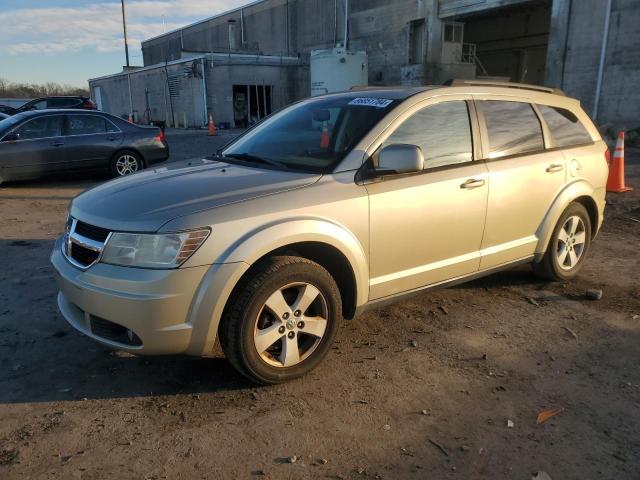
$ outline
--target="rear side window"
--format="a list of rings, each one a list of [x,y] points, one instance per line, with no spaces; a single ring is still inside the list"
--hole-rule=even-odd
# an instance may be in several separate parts
[[[73,98],[52,98],[47,100],[48,108],[64,108],[74,106],[78,104],[80,100]]]
[[[383,146],[394,144],[410,144],[419,146],[422,150],[425,160],[424,169],[441,166],[462,163],[472,161],[472,139],[467,104],[463,101],[449,101],[423,108],[414,114],[405,121],[388,137]]]
[[[537,105],[555,141],[555,146],[559,147],[563,147],[588,143],[592,143],[592,138],[582,124],[574,114],[568,110],[560,108],[543,105]]]
[[[544,150],[544,143],[541,125],[531,105],[523,102],[497,101],[478,101],[483,113],[488,134],[490,147],[489,158],[496,158]]]
[[[68,115],[68,135],[81,135],[105,133],[107,130],[106,120],[101,117],[92,115]]]

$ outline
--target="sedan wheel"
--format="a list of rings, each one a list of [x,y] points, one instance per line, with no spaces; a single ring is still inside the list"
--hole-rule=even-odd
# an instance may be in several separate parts
[[[140,161],[137,157],[129,153],[125,153],[118,156],[115,162],[115,169],[118,176],[125,176],[136,172],[141,168]]]

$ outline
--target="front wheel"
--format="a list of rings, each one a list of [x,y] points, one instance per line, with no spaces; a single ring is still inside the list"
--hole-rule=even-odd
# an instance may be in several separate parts
[[[113,158],[110,166],[112,177],[121,177],[129,175],[143,169],[143,162],[141,158],[137,153],[130,151],[122,151],[117,153]]]
[[[561,216],[555,228],[544,256],[541,262],[533,265],[535,272],[542,277],[556,281],[565,281],[574,278],[581,268],[590,247],[592,226],[589,215],[584,206],[578,203],[571,203]]]
[[[290,256],[276,256],[263,261],[239,287],[224,315],[220,328],[221,345],[227,358],[235,368],[254,382],[262,384],[272,384],[284,382],[302,376],[318,366],[331,348],[341,317],[342,308],[340,293],[332,276],[321,266],[305,258]]]

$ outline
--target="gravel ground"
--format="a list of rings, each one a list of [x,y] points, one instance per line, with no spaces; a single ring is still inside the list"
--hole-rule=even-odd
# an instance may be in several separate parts
[[[595,242],[585,269],[575,281],[566,284],[540,282],[525,266],[453,288],[428,292],[409,301],[371,313],[343,325],[334,350],[318,369],[295,383],[259,389],[240,378],[220,354],[214,358],[140,358],[104,349],[68,327],[55,308],[56,289],[48,257],[55,237],[62,232],[66,208],[73,196],[97,180],[86,178],[14,184],[0,187],[0,403],[0,479],[102,478],[165,479],[211,478],[334,479],[527,479],[544,470],[553,479],[639,479],[640,475],[640,233],[640,151],[627,151],[628,178],[635,191],[609,197],[604,230]],[[229,137],[208,137],[202,132],[168,132],[174,161],[213,152]],[[535,423],[539,411],[561,407],[561,412],[540,426]],[[588,301],[583,294],[590,287],[604,290],[601,301]]]

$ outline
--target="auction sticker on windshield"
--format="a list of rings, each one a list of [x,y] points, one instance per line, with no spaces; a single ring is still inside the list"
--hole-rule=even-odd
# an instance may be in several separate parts
[[[357,106],[364,106],[378,108],[385,108],[392,103],[392,100],[379,98],[355,98],[347,104]]]

